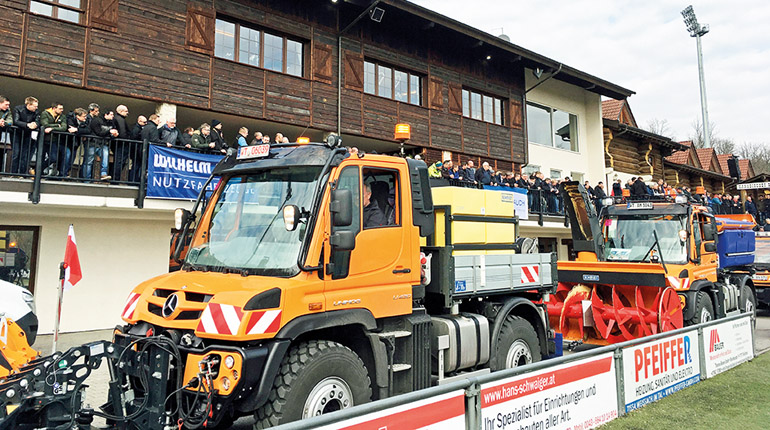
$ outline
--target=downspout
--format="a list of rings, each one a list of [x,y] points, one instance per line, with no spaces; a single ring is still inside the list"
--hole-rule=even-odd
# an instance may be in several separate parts
[[[552,78],[561,72],[563,65],[562,63],[559,63],[559,66],[557,70],[546,78],[541,81],[537,83],[533,86],[525,91],[525,94],[531,91]]]
[[[372,4],[368,7],[343,29],[337,34],[338,44],[338,68],[337,103],[337,132],[338,136],[341,136],[341,95],[342,75],[342,36],[361,19],[369,13],[382,0],[374,0]],[[338,19],[338,23],[340,18],[340,8],[337,9]]]

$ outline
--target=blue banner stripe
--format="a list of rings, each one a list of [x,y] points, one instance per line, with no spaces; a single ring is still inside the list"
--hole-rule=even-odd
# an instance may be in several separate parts
[[[626,405],[626,411],[627,413],[648,404],[658,400],[699,382],[700,380],[700,374],[698,374],[689,378],[671,385],[648,395]]]
[[[149,150],[147,192],[147,197],[167,199],[185,199],[192,200],[196,199],[200,191],[216,165],[224,157],[220,155],[190,152],[156,145],[150,145]]]

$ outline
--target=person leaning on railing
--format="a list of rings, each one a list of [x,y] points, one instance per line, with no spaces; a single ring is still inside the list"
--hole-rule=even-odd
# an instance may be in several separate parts
[[[93,135],[98,136],[92,139],[87,149],[87,155],[85,169],[85,179],[91,179],[91,170],[95,157],[95,152],[99,150],[101,168],[99,177],[102,181],[106,181],[112,178],[108,173],[109,153],[109,147],[111,139],[117,137],[118,133],[114,121],[114,111],[108,111],[101,116],[93,116],[89,124]]]
[[[59,134],[67,131],[68,128],[63,113],[64,107],[60,102],[55,102],[40,115],[40,127],[43,133],[43,154],[38,154],[37,161],[37,165],[43,169],[43,175],[58,176],[60,172],[59,166],[69,165],[71,156],[71,150],[66,146],[67,136]]]
[[[28,171],[33,149],[32,146],[32,141],[37,139],[39,128],[38,100],[33,97],[27,97],[24,104],[15,107],[13,111],[13,125],[19,128],[16,132],[13,138],[12,149],[11,173],[20,174],[34,174],[34,171]]]
[[[193,148],[204,151],[213,151],[215,148],[215,143],[211,141],[211,128],[209,124],[203,123],[199,128],[193,135],[191,139],[191,144]]]

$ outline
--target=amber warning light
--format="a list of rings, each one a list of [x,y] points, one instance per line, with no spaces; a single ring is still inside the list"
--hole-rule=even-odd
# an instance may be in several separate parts
[[[394,140],[409,140],[411,132],[410,125],[403,123],[399,123],[401,124],[396,124],[395,129],[395,133]]]
[[[310,141],[309,137],[300,137],[297,139],[297,143],[300,144],[306,144],[310,143]]]

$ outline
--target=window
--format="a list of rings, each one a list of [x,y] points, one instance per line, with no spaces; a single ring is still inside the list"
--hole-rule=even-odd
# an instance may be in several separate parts
[[[301,77],[304,73],[304,46],[302,42],[220,19],[216,19],[215,36],[215,56],[221,58],[278,72]]]
[[[522,175],[526,175],[530,176],[535,173],[539,171],[540,171],[541,166],[539,165],[534,165],[530,164],[522,168]]]
[[[581,183],[581,184],[584,183],[584,174],[579,172],[575,172],[573,170],[570,174],[570,179],[573,181],[577,181]]]
[[[551,108],[528,103],[527,106],[527,118],[529,142],[537,144],[576,152],[579,151],[578,141],[577,116],[573,114]]]
[[[398,207],[398,194],[397,175],[394,171],[375,169],[364,169],[363,174],[365,187],[362,205],[364,225],[364,229],[385,227],[399,225],[400,220],[397,213]],[[368,206],[366,199],[368,195],[369,201]]]
[[[364,61],[364,93],[376,95],[415,105],[421,105],[422,101],[421,81],[421,77],[411,73],[368,61]]]
[[[562,170],[552,169],[550,171],[550,178],[554,180],[561,179],[562,175]]]
[[[85,12],[82,2],[82,0],[40,0],[38,1],[30,1],[30,12],[55,18],[74,23],[81,23]]]
[[[503,100],[495,97],[479,93],[471,90],[463,89],[462,94],[463,116],[470,118],[500,125],[503,125]]]
[[[0,226],[0,280],[28,288],[29,292],[34,292],[36,262],[39,237],[39,227],[9,226]]]

